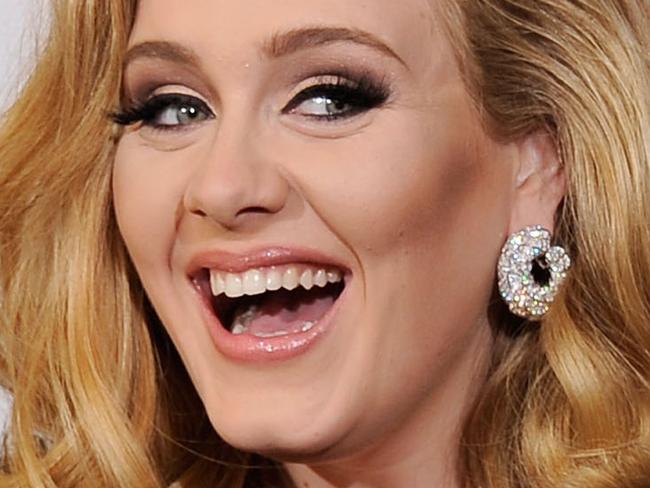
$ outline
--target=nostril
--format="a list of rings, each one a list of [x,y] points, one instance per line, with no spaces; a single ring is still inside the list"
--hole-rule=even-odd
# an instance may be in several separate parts
[[[261,206],[251,206],[253,207],[249,207],[239,210],[236,215],[238,217],[247,214],[266,214],[271,213],[273,212],[269,209]]]
[[[201,217],[205,217],[208,215],[207,213],[196,199],[190,194],[186,193],[183,197],[182,205],[187,212],[194,215]]]

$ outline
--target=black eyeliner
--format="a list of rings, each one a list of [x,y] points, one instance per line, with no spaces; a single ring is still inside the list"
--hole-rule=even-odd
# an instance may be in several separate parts
[[[381,106],[386,103],[391,94],[390,85],[384,80],[377,81],[375,76],[368,73],[355,73],[348,70],[338,70],[315,74],[311,76],[316,79],[313,85],[304,89],[294,96],[283,109],[282,113],[289,114],[294,112],[303,102],[315,98],[323,98],[331,100],[336,105],[340,105],[342,111],[338,113],[316,115],[304,114],[303,116],[317,120],[332,121],[354,116]],[[318,78],[324,81],[319,83]],[[346,106],[348,110],[343,110]]]
[[[204,102],[196,97],[182,94],[171,94],[165,94],[157,95],[144,102],[136,102],[117,112],[111,113],[110,116],[114,123],[124,126],[129,126],[141,122],[147,124],[154,120],[161,110],[171,106],[197,105],[206,112],[210,114],[210,110]]]

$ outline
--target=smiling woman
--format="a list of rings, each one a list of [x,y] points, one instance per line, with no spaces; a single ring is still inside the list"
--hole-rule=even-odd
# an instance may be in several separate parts
[[[650,479],[650,213],[648,7],[644,0],[408,0],[402,1],[266,0],[62,0],[55,2],[53,31],[42,59],[0,132],[0,194],[1,384],[13,394],[14,406],[0,484],[19,487],[274,487],[464,487],[469,488],[644,487]]]

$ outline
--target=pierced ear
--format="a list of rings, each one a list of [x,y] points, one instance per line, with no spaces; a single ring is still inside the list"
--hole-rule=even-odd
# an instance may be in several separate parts
[[[518,150],[518,166],[515,179],[514,197],[509,227],[510,234],[532,225],[542,225],[553,233],[555,213],[566,191],[566,184],[564,172],[555,143],[550,135],[544,132],[536,132],[525,137],[517,144]]]

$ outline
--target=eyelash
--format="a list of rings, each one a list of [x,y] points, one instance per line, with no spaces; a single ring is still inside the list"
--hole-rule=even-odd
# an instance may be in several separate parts
[[[329,74],[318,77],[332,81],[312,85],[304,89],[294,96],[282,110],[283,114],[297,113],[298,108],[305,102],[316,99],[333,103],[337,107],[341,105],[349,108],[341,113],[321,115],[311,114],[302,114],[303,117],[328,122],[353,117],[362,113],[381,106],[388,100],[390,94],[387,84],[383,81],[378,83],[366,75],[356,78],[346,76]],[[155,96],[141,103],[136,103],[119,112],[111,114],[112,119],[117,125],[130,126],[140,122],[144,126],[164,131],[181,130],[191,124],[161,124],[155,122],[163,113],[167,109],[174,107],[192,109],[206,117],[202,120],[214,118],[214,114],[204,101],[194,96],[182,94],[164,94]]]
[[[183,108],[186,107],[196,109],[208,118],[212,118],[215,116],[205,102],[194,96],[182,94],[161,94],[153,97],[142,103],[136,103],[120,112],[118,112],[110,115],[115,123],[119,125],[128,126],[142,122],[142,124],[160,130],[177,130],[183,127],[183,124],[173,125],[155,123],[155,120],[162,114],[164,110],[173,107]]]
[[[386,103],[390,95],[387,84],[383,81],[377,82],[368,75],[364,75],[356,79],[352,77],[340,75],[326,75],[319,78],[328,78],[332,81],[315,84],[302,90],[289,101],[282,111],[284,114],[296,113],[299,106],[308,100],[317,99],[333,101],[337,104],[342,104],[351,108],[338,114],[316,115],[303,114],[303,116],[317,120],[334,121],[351,117],[381,106]]]

